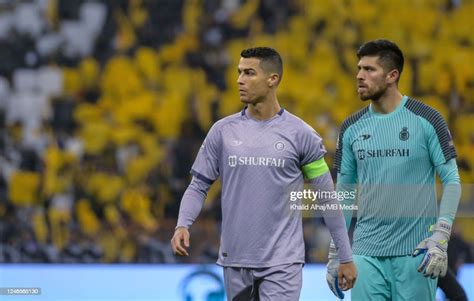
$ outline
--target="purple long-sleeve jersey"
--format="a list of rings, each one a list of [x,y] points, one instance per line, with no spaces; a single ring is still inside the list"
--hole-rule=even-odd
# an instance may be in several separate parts
[[[305,122],[283,109],[271,119],[263,121],[251,119],[245,109],[243,111],[224,118],[214,124],[203,143],[191,170],[194,179],[183,196],[178,221],[178,226],[188,227],[193,223],[202,207],[209,186],[220,176],[222,181],[222,228],[218,264],[225,266],[252,267],[267,267],[290,263],[304,263],[304,246],[301,211],[291,209],[290,192],[303,190],[304,181],[303,166],[322,159],[326,152],[320,136]],[[352,260],[344,219],[340,211],[326,213],[324,218],[339,251],[340,262],[347,262]],[[312,184],[325,186],[320,190],[334,190],[333,183],[328,171],[317,179],[309,179]],[[327,199],[322,202],[336,203],[336,200]]]

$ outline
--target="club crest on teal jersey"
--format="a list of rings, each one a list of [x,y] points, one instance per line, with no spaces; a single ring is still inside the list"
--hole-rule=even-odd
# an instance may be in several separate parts
[[[407,127],[403,127],[399,134],[399,139],[403,141],[405,141],[409,139],[409,134],[408,129]]]

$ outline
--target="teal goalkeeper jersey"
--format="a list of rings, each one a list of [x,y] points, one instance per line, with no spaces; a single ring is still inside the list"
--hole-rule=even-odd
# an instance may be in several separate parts
[[[404,96],[400,105],[390,114],[378,114],[369,106],[347,118],[341,128],[337,145],[335,164],[338,175],[338,189],[357,183],[357,221],[353,238],[353,254],[369,256],[398,256],[411,254],[419,242],[430,236],[429,227],[436,222],[438,215],[435,182],[435,173],[436,167],[456,157],[456,152],[446,122],[436,110],[416,100]]]

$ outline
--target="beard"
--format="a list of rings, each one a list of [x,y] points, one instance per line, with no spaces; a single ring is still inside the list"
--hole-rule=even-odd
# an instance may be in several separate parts
[[[383,87],[375,87],[377,88],[373,91],[367,91],[367,93],[363,94],[359,94],[359,96],[360,100],[364,101],[364,102],[368,100],[378,101],[378,99],[385,94],[387,90],[387,86]]]

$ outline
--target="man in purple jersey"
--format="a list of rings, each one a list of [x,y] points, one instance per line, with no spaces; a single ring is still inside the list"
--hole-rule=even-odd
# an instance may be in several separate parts
[[[238,83],[240,99],[246,106],[242,111],[222,119],[213,125],[204,141],[191,170],[192,180],[182,198],[176,230],[171,242],[176,255],[187,256],[190,242],[188,229],[196,219],[202,207],[210,186],[220,175],[222,182],[222,225],[221,242],[217,264],[224,268],[225,286],[228,300],[298,300],[302,285],[302,269],[304,262],[304,247],[301,211],[290,209],[302,202],[289,197],[296,191],[301,191],[305,180],[315,191],[334,192],[334,185],[324,158],[326,152],[320,136],[305,122],[280,107],[276,94],[276,90],[282,78],[282,59],[274,49],[264,47],[242,50],[238,70]],[[349,241],[342,212],[338,210],[324,210],[323,216],[333,238],[339,257],[339,271],[335,278],[333,290],[348,290],[354,285],[357,272],[353,264]],[[320,205],[338,204],[328,192],[325,198],[319,198]]]

